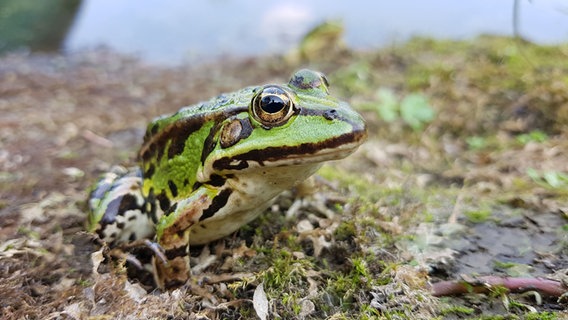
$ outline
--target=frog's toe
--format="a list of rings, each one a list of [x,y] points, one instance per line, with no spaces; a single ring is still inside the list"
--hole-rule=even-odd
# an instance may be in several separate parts
[[[155,257],[159,258],[163,264],[167,266],[168,262],[165,253],[165,251],[162,246],[160,246],[157,242],[148,240],[149,239],[144,239],[144,244],[154,253]]]

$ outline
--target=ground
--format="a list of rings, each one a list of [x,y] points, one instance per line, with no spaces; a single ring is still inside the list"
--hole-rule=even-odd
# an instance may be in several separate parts
[[[472,41],[436,41],[416,38],[403,46],[369,52],[354,52],[340,45],[326,49],[326,41],[279,57],[237,59],[197,66],[157,67],[104,50],[67,55],[45,54],[12,54],[0,58],[0,287],[0,314],[3,319],[79,319],[144,318],[197,319],[254,318],[264,304],[271,318],[395,319],[464,318],[501,319],[553,319],[566,317],[567,300],[532,294],[513,294],[496,285],[485,294],[468,294],[451,297],[433,297],[431,284],[444,280],[474,279],[481,275],[566,279],[568,231],[568,46],[541,46],[509,38],[482,37]],[[273,82],[282,83],[299,67],[310,67],[328,74],[332,93],[349,101],[367,119],[369,140],[350,158],[325,165],[314,179],[280,197],[274,206],[253,223],[228,238],[192,250],[195,277],[189,287],[171,292],[158,292],[127,275],[123,260],[109,255],[84,231],[86,191],[99,175],[115,164],[133,164],[147,122],[156,116],[243,86]]]

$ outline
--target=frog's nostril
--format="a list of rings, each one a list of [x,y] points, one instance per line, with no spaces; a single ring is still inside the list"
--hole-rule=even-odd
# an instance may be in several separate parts
[[[337,119],[339,115],[337,111],[334,109],[330,109],[332,110],[325,111],[323,115],[327,120],[332,120]]]

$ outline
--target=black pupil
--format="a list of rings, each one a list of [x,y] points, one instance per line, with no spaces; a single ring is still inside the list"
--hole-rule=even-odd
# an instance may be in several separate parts
[[[260,105],[263,110],[268,113],[275,113],[281,111],[286,105],[286,104],[283,99],[282,100],[279,96],[273,95],[265,95],[267,96],[263,96],[260,102]]]

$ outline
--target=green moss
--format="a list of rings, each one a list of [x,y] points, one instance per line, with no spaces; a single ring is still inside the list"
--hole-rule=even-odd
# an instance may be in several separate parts
[[[384,315],[378,310],[374,307],[366,304],[361,305],[361,313],[357,319],[367,320],[381,318],[388,318],[389,316]]]
[[[33,230],[25,226],[20,226],[18,229],[18,234],[22,234],[26,236],[31,239],[35,240],[39,240],[40,239],[40,235],[37,230]]]
[[[321,167],[318,171],[318,175],[319,175],[328,180],[333,181],[338,181],[341,187],[346,188],[350,188],[354,190],[354,192],[361,196],[369,196],[380,189],[370,183],[366,180],[359,174],[345,171],[340,168],[335,167],[326,164]],[[365,192],[363,191],[371,189],[374,192]]]
[[[357,231],[356,226],[354,221],[342,221],[335,231],[334,232],[334,236],[336,240],[341,241],[349,240],[355,237]]]
[[[434,214],[430,212],[424,212],[423,217],[424,222],[434,222],[436,217],[435,214]]]
[[[298,315],[300,313],[301,307],[301,301],[302,297],[300,296],[298,291],[294,292],[295,291],[292,291],[288,292],[283,292],[281,296],[281,298],[282,304],[290,309],[294,315]]]
[[[558,315],[556,313],[550,312],[532,312],[524,315],[524,319],[527,320],[554,320],[558,319]]]
[[[511,262],[499,261],[494,261],[495,268],[504,271],[508,276],[515,277],[530,277],[534,269],[532,266],[526,264],[522,264]],[[522,245],[519,249],[521,255],[525,253]]]
[[[465,316],[473,314],[476,311],[472,308],[466,307],[464,306],[455,305],[448,307],[440,311],[441,315],[445,316],[452,315],[461,316],[459,315]]]
[[[465,211],[464,214],[467,218],[470,221],[474,223],[479,223],[487,221],[491,216],[492,212],[490,209],[480,209],[476,210],[473,210]]]
[[[80,286],[85,288],[88,287],[92,286],[93,284],[92,280],[88,279],[78,279],[77,284]]]
[[[530,142],[536,142],[541,143],[547,141],[549,137],[548,136],[547,134],[540,130],[534,130],[530,132],[525,134],[521,134],[516,137],[517,142],[523,145],[525,145]]]
[[[288,249],[283,249],[281,250],[264,251],[270,256],[271,267],[262,274],[262,278],[267,288],[276,289],[276,288],[287,289],[291,286],[300,282],[305,282],[306,272],[308,270],[313,270],[315,265],[308,259],[295,259]]]

